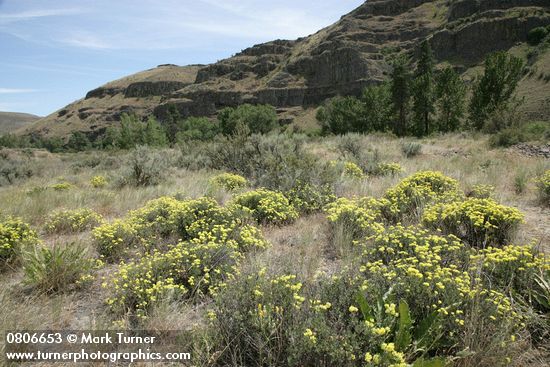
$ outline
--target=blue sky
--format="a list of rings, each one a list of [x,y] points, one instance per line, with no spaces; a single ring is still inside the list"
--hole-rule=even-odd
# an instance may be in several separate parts
[[[117,78],[166,63],[182,65],[198,63],[206,64],[225,58],[251,45],[275,39],[293,39],[311,34],[323,27],[331,24],[361,4],[364,0],[325,0],[321,1],[289,0],[272,1],[262,0],[25,0],[0,0],[0,111],[15,111],[46,115],[85,95],[87,91]]]

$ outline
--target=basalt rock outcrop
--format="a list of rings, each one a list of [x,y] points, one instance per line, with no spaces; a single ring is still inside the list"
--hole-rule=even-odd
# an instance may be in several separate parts
[[[142,116],[154,114],[161,120],[165,117],[170,106],[175,106],[182,116],[214,116],[221,108],[235,106],[244,103],[269,103],[282,112],[318,105],[328,98],[338,95],[358,95],[365,86],[387,79],[392,59],[400,52],[414,54],[422,40],[429,39],[439,62],[448,61],[464,71],[479,64],[489,52],[508,49],[526,40],[528,32],[534,27],[550,24],[550,4],[548,0],[369,0],[336,23],[312,35],[296,40],[278,40],[250,47],[232,57],[210,65],[197,65],[187,66],[165,65],[112,82],[86,93],[86,97],[41,120],[32,126],[31,130],[49,135],[58,135],[71,130],[89,131],[102,128],[118,120],[123,112],[130,112]]]

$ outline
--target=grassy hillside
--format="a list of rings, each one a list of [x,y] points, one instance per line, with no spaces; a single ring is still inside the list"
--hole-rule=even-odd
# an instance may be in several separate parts
[[[40,119],[40,117],[35,115],[23,113],[7,112],[0,112],[0,135],[8,133],[12,133],[18,129],[25,127]]]

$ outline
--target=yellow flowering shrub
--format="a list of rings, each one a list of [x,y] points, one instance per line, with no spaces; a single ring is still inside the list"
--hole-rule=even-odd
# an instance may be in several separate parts
[[[344,164],[343,171],[343,175],[350,178],[355,179],[360,179],[364,177],[364,173],[362,169],[356,164],[352,162],[345,162]]]
[[[398,185],[386,191],[383,199],[385,203],[383,211],[388,218],[397,221],[404,218],[420,216],[425,206],[435,202],[446,202],[455,200],[463,196],[457,181],[444,175],[440,172],[428,171],[421,171],[401,181]]]
[[[444,233],[453,234],[464,240],[470,245],[476,247],[496,246],[499,247],[509,242],[519,225],[523,220],[523,214],[518,210],[514,208],[501,205],[491,199],[483,199],[471,198],[464,201],[437,204],[427,209],[424,214],[423,219],[424,224],[432,228],[442,230]]]
[[[203,233],[198,237],[187,242],[180,242],[176,245],[168,247],[167,251],[163,252],[156,249],[136,260],[122,264],[119,269],[105,286],[113,290],[107,302],[115,313],[131,312],[140,317],[146,317],[148,308],[157,301],[165,297],[174,298],[183,298],[200,297],[217,293],[224,284],[224,281],[236,273],[238,263],[244,256],[241,245],[227,234],[213,231],[213,233]],[[261,239],[255,238],[253,245],[251,236],[259,234],[253,232],[246,234],[250,244],[258,247],[265,246],[265,242]]]
[[[106,186],[108,182],[107,183],[107,179],[103,176],[99,175],[98,176],[94,176],[90,181],[91,186],[95,188],[102,188]]]
[[[0,264],[14,259],[24,247],[36,244],[39,242],[36,232],[32,230],[28,224],[22,221],[22,219],[13,217],[7,217],[0,221]]]
[[[365,197],[352,199],[344,198],[340,198],[324,207],[327,217],[333,228],[333,232],[339,226],[354,239],[358,239],[364,236],[371,235],[383,230],[383,219],[380,210],[382,203],[374,198]]]
[[[102,217],[92,210],[84,208],[80,209],[70,210],[59,210],[52,213],[48,216],[45,225],[45,230],[49,233],[71,233],[82,232],[97,226],[102,221]]]
[[[66,191],[74,188],[74,185],[71,184],[67,182],[61,182],[63,183],[59,183],[51,185],[50,187],[56,191]]]
[[[244,193],[236,196],[232,202],[233,205],[246,208],[250,210],[253,218],[259,223],[268,223],[281,224],[291,222],[298,218],[298,213],[295,208],[291,205],[288,199],[281,193],[261,188],[257,190]]]
[[[542,175],[536,179],[536,184],[537,186],[540,199],[543,203],[544,204],[550,206],[550,170],[548,170]]]
[[[446,237],[434,235],[426,230],[409,227],[396,226],[388,228],[377,236],[366,241],[359,271],[362,275],[361,289],[369,305],[379,304],[381,299],[395,299],[394,304],[403,301],[410,305],[411,318],[418,321],[429,320],[434,329],[426,338],[434,353],[442,352],[449,353],[449,348],[458,348],[465,323],[474,312],[483,319],[485,329],[510,335],[521,328],[522,318],[519,312],[512,305],[512,301],[505,292],[506,287],[500,288],[491,282],[491,278],[483,280],[475,266],[470,266],[471,256],[476,250],[463,245],[459,239],[453,236]]]
[[[213,177],[209,180],[210,187],[221,188],[230,192],[245,188],[248,184],[248,181],[243,177],[239,175],[235,174],[228,173],[224,173]]]
[[[116,259],[122,255],[125,250],[135,243],[137,236],[137,232],[133,226],[123,220],[116,220],[111,223],[105,223],[95,228],[92,232],[93,239],[99,254],[108,259]]]
[[[481,199],[487,199],[491,198],[494,193],[495,189],[495,187],[491,185],[479,184],[473,186],[468,196]]]
[[[383,176],[394,176],[404,171],[403,170],[403,169],[399,163],[393,162],[391,163],[379,163],[375,168],[373,173],[376,175]]]

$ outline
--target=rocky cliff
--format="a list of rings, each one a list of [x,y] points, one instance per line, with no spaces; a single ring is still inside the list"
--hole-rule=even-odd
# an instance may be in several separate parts
[[[310,36],[293,41],[277,40],[246,49],[232,57],[210,65],[177,66],[165,65],[112,82],[87,93],[86,97],[43,119],[32,126],[31,130],[48,135],[58,135],[77,130],[98,134],[110,123],[117,121],[122,113],[129,112],[144,116],[152,113],[161,119],[165,117],[169,106],[174,104],[182,116],[214,116],[219,109],[244,103],[266,103],[276,106],[280,114],[318,105],[328,98],[339,94],[356,95],[367,85],[380,82],[388,75],[390,62],[397,53],[414,53],[422,40],[429,38],[438,61],[451,63],[466,72],[480,63],[487,53],[497,50],[520,49],[530,30],[537,26],[550,24],[550,2],[546,0],[369,0],[334,24]],[[550,118],[544,111],[541,118]]]

